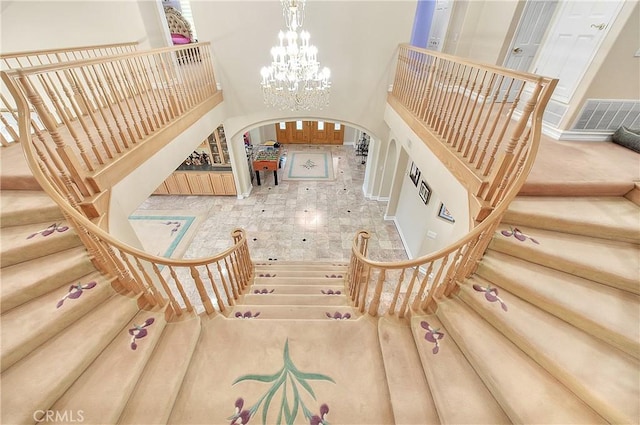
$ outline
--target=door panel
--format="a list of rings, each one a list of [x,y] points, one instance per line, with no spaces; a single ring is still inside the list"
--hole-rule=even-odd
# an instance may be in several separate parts
[[[618,1],[573,1],[563,2],[557,18],[549,33],[534,70],[535,73],[560,79],[552,98],[567,104],[582,79],[611,24],[617,15],[622,5],[622,0]]]
[[[276,123],[275,126],[277,141],[283,144],[343,144],[344,140],[344,126],[342,125],[336,130],[337,123],[322,121],[320,126],[318,121],[296,121],[294,122],[286,122],[285,129],[281,129],[280,123]]]

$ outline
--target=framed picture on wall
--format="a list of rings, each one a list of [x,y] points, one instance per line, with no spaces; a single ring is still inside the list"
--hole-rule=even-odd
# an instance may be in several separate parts
[[[451,222],[455,222],[455,220],[446,207],[442,202],[439,209],[438,216],[438,217]]]
[[[410,172],[409,176],[415,186],[417,186],[419,181],[420,181],[421,172],[420,171],[417,167],[413,161],[411,164]]]
[[[424,180],[422,180],[420,185],[419,194],[425,205],[428,204],[431,194],[431,189]]]

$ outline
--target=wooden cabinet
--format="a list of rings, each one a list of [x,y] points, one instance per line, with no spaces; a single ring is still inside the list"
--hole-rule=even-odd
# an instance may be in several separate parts
[[[236,195],[237,193],[231,167],[227,142],[223,126],[218,126],[183,162],[156,190],[153,194],[162,195],[171,195],[175,194],[186,195]]]
[[[227,172],[175,171],[166,179],[154,193],[158,195],[237,195],[234,178],[232,172]]]

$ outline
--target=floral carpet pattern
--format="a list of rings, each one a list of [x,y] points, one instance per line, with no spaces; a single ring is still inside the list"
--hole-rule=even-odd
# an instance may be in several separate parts
[[[267,424],[269,411],[276,395],[280,392],[280,399],[276,399],[275,408],[277,415],[276,424],[293,424],[297,416],[301,413],[311,424],[318,425],[325,422],[329,409],[326,403],[318,407],[319,414],[315,414],[305,403],[303,395],[316,401],[316,395],[309,381],[328,381],[335,384],[334,380],[328,376],[317,373],[311,373],[300,371],[294,364],[290,356],[288,339],[284,347],[282,368],[274,374],[261,375],[257,374],[249,374],[241,376],[234,381],[233,385],[248,381],[271,384],[270,388],[252,405],[245,409],[245,400],[241,397],[236,400],[234,413],[228,419],[233,424],[246,424],[262,407],[261,418],[261,424]]]

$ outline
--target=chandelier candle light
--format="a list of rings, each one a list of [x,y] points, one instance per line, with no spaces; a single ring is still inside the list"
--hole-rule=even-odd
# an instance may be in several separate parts
[[[265,104],[282,109],[288,109],[292,111],[304,110],[321,109],[329,103],[330,82],[330,71],[326,66],[321,70],[317,59],[318,49],[314,46],[309,44],[310,36],[309,32],[304,30],[298,32],[303,22],[305,0],[281,0],[283,11],[288,31],[279,31],[279,44],[271,49],[272,61],[271,65],[261,69],[263,95]]]

